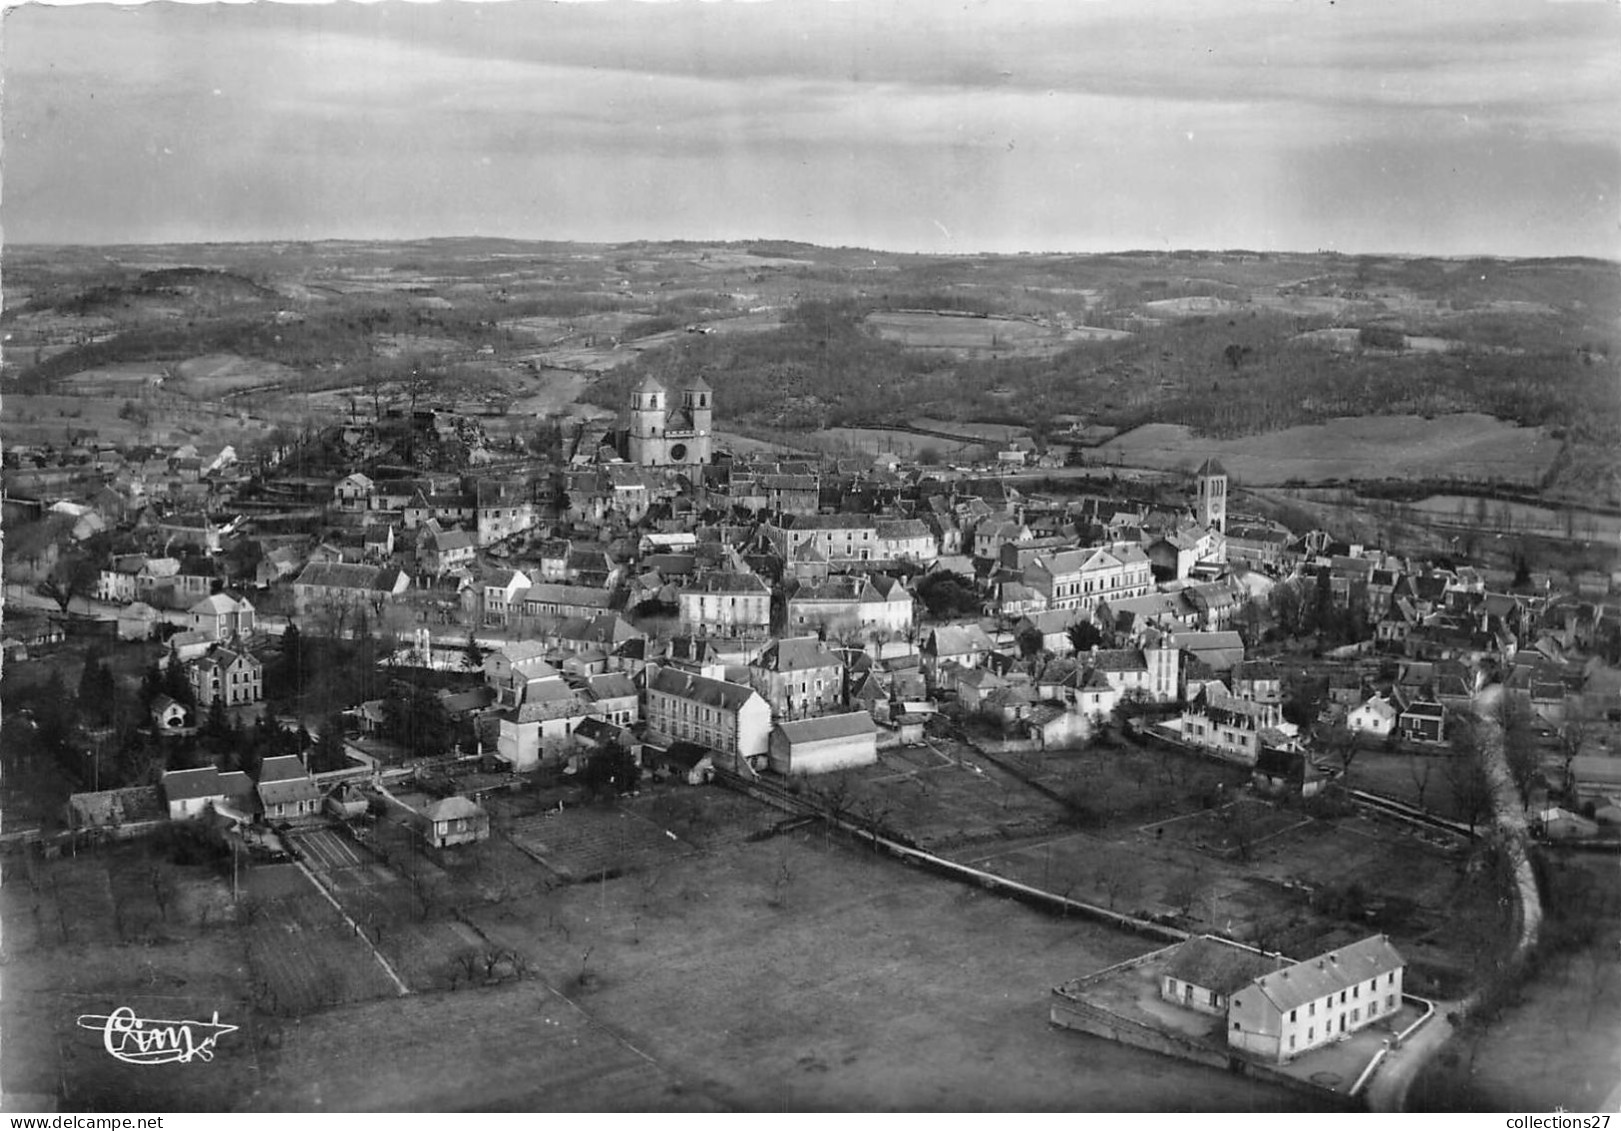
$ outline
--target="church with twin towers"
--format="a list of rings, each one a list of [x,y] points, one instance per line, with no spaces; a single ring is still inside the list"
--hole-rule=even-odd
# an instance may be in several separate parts
[[[712,389],[700,375],[684,379],[674,395],[666,385],[650,374],[632,391],[627,426],[620,435],[620,454],[627,462],[646,467],[690,467],[707,465],[712,460]]]

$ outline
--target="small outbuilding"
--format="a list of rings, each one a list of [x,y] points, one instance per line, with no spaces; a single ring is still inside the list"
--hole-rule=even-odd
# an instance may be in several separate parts
[[[151,707],[151,717],[159,732],[182,730],[191,725],[191,712],[185,705],[165,694],[160,694],[154,697]]]

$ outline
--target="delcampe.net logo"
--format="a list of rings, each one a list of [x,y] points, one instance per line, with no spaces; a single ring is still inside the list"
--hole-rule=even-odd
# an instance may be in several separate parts
[[[87,1014],[77,1017],[77,1027],[102,1033],[104,1047],[111,1056],[126,1063],[146,1065],[213,1060],[216,1042],[222,1037],[237,1030],[237,1026],[220,1022],[217,1010],[209,1021],[154,1019],[139,1018],[129,1007],[121,1007],[106,1015]]]

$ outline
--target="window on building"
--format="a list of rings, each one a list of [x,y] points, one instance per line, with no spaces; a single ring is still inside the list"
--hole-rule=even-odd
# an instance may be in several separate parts
[[[1314,1027],[1309,1027],[1307,1037],[1309,1042],[1314,1040],[1314,1035],[1315,1031]]]
[[[1294,1010],[1291,1010],[1289,1018],[1290,1022],[1294,1022],[1297,1021],[1297,1017],[1298,1009]]]
[[[1342,990],[1339,997],[1340,1004],[1345,1005],[1347,998],[1347,992]]]
[[[1292,1052],[1296,1047],[1296,1037],[1292,1035],[1289,1038],[1289,1047]]]
[[[1395,995],[1387,995],[1386,1002],[1387,1009],[1395,1009]]]
[[[1220,996],[1218,992],[1211,990],[1208,996],[1208,1004],[1212,1007],[1220,1007]]]

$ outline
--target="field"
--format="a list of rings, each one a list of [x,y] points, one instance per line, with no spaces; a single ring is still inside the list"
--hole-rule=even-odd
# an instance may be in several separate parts
[[[293,865],[246,868],[233,914],[229,868],[177,868],[152,846],[127,845],[75,860],[11,861],[0,898],[9,968],[4,1020],[42,1038],[7,1044],[6,1089],[49,1093],[64,1061],[53,1026],[70,993],[216,995],[247,1024],[235,1076],[216,1078],[208,1104],[262,1110],[394,1110],[448,1107],[604,1110],[1161,1110],[1296,1107],[1301,1098],[1103,1042],[1049,1031],[1045,1017],[1047,988],[1153,945],[1080,919],[1049,915],[907,867],[858,843],[721,789],[661,785],[615,807],[573,806],[548,816],[521,794],[491,799],[495,836],[462,851],[424,851],[387,819],[369,826],[362,843],[331,829],[295,833],[293,842],[344,915]],[[817,785],[850,818],[878,821],[929,848],[1052,891],[1143,915],[1166,915],[1301,954],[1358,937],[1375,921],[1419,963],[1414,985],[1451,990],[1467,968],[1457,925],[1477,921],[1481,885],[1463,880],[1459,852],[1360,816],[1320,816],[1236,793],[1242,773],[1176,752],[1119,747],[990,758],[952,742],[886,752],[880,764],[824,778]],[[1316,905],[1306,893],[1360,887],[1377,920]],[[70,1077],[81,1089],[97,1078],[87,1055]],[[1020,778],[1081,798],[1080,812]],[[443,1035],[464,1042],[447,1070]],[[372,947],[409,988],[403,996]]]
[[[661,858],[636,875],[464,903],[459,916],[365,924],[397,969],[411,970],[410,947],[437,952],[436,981],[407,973],[413,992],[403,997],[381,979],[380,967],[304,877],[284,864],[248,870],[249,923],[229,917],[229,872],[173,868],[185,897],[159,902],[142,895],[151,857],[139,844],[54,862],[11,859],[0,901],[6,916],[5,1091],[49,1097],[63,1083],[75,1111],[139,1101],[156,1109],[225,1110],[1264,1110],[1300,1108],[1302,1099],[1230,1076],[1048,1029],[1046,996],[1051,985],[1145,950],[1145,941],[1078,921],[1057,919],[908,869],[859,847],[806,830],[752,843],[737,835],[781,818],[737,796],[686,788],[669,796],[696,799],[673,810],[646,795],[636,803],[684,828],[706,828],[715,847]],[[162,1016],[210,1017],[237,1025],[208,1071],[121,1076],[70,1018],[118,1003]],[[413,882],[329,832],[298,838],[351,913],[363,920],[368,899],[402,908]],[[442,978],[450,957],[473,948],[515,953],[523,974],[490,981]]]
[[[300,380],[301,375],[288,367],[229,354],[220,354],[190,359],[176,365],[178,381],[165,380],[164,391],[181,392],[202,399],[218,399],[246,390],[271,386],[289,386]]]
[[[1105,1042],[1053,1033],[1046,1023],[1046,990],[1061,980],[1148,949],[1143,941],[1041,915],[971,889],[948,884],[813,834],[799,834],[674,863],[653,888],[624,880],[561,890],[543,906],[519,903],[473,917],[478,926],[502,945],[527,948],[548,981],[690,1088],[719,1106],[745,1110],[1267,1110],[1301,1102],[1236,1078],[1166,1061]]]
[[[139,392],[125,396],[117,393],[79,396],[6,394],[4,408],[5,437],[9,444],[64,445],[68,438],[131,445],[147,443],[177,445],[189,442],[229,443],[241,446],[267,435],[273,426],[267,421],[244,412],[170,396],[148,396],[148,423],[120,415],[127,401],[142,402]]]
[[[1028,787],[968,749],[961,763],[956,759],[963,752],[953,749],[949,756],[931,747],[885,751],[878,764],[824,775],[805,785],[838,809],[862,821],[875,820],[929,850],[939,851],[1011,837],[1035,835],[1062,827],[1067,815],[1063,805]]]
[[[884,452],[904,459],[915,459],[927,448],[943,459],[983,458],[985,443],[970,440],[956,441],[895,430],[852,427],[834,427],[803,434],[804,443],[833,452],[855,452],[869,457]]]
[[[1104,747],[997,756],[1017,777],[966,747],[936,739],[931,748],[887,753],[879,766],[826,777],[818,787],[856,820],[876,818],[922,847],[1051,892],[1143,917],[1171,917],[1190,930],[1212,930],[1292,952],[1313,953],[1354,940],[1370,921],[1363,908],[1374,908],[1380,927],[1393,933],[1422,967],[1414,983],[1451,986],[1466,973],[1474,938],[1468,927],[1495,898],[1465,867],[1465,854],[1456,841],[1357,814],[1318,810],[1255,798],[1242,790],[1248,776],[1243,770],[1167,748]],[[1047,796],[1024,782],[1040,783]]]
[[[908,422],[915,427],[949,433],[965,437],[975,437],[991,443],[1002,443],[1029,438],[1030,430],[1028,426],[962,421],[943,420],[926,417],[914,417]]]
[[[582,880],[648,869],[692,853],[693,847],[639,813],[639,807],[606,811],[576,808],[559,813],[518,819],[507,826],[507,835],[516,846],[565,880]]]
[[[1035,357],[1053,354],[1077,342],[1128,338],[1130,333],[1090,327],[1067,330],[1019,319],[898,310],[874,312],[867,317],[866,324],[887,340],[897,342],[909,348],[950,352],[965,357]]]
[[[1228,442],[1190,444],[1184,430],[1128,432],[1104,456],[1177,467],[1188,452],[1230,454],[1252,484],[1431,469],[1542,485],[1566,498],[1618,496],[1615,415],[1615,270],[1601,261],[1447,262],[1390,257],[1254,256],[1219,253],[920,257],[847,249],[743,244],[600,246],[473,239],[264,248],[255,245],[6,250],[5,376],[28,394],[74,393],[98,438],[169,443],[230,431],[196,401],[221,398],[271,422],[300,424],[350,407],[321,389],[372,389],[398,402],[404,375],[421,370],[441,382],[444,398],[507,407],[517,421],[533,413],[609,416],[644,373],[703,371],[714,388],[721,427],[794,431],[927,416],[1020,422],[1069,414],[1112,428],[1170,421]],[[1476,434],[1375,435],[1361,454],[1340,422],[1321,429],[1290,427],[1383,412],[1434,415],[1480,413],[1566,434],[1560,458],[1493,424]],[[16,421],[20,442],[62,442],[68,435],[55,411]],[[149,427],[98,418],[145,390],[155,409]],[[1401,336],[1402,350],[1362,349],[1363,328]],[[238,419],[239,442],[269,426]]]
[[[1207,457],[1217,458],[1240,485],[1251,487],[1357,479],[1446,477],[1489,479],[1535,486],[1552,465],[1561,447],[1544,429],[1519,427],[1476,413],[1456,413],[1427,420],[1414,416],[1342,418],[1331,424],[1300,426],[1260,435],[1224,440],[1196,438],[1186,425],[1146,424],[1105,443],[1098,450],[1100,461],[1169,469],[1193,469]]]

